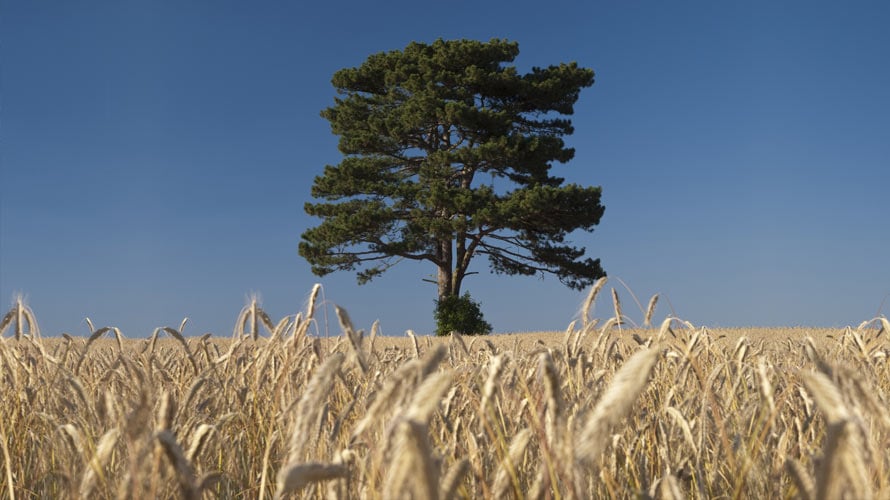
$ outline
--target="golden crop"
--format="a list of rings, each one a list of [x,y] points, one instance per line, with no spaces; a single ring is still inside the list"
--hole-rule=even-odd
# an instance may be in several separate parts
[[[274,324],[255,303],[243,310],[234,339],[182,337],[181,328],[159,328],[149,340],[127,340],[115,329],[94,329],[90,338],[41,339],[29,308],[15,307],[0,328],[0,495],[6,498],[455,498],[865,498],[890,496],[890,409],[885,393],[890,385],[887,360],[890,325],[883,317],[846,330],[768,329],[711,330],[668,317],[657,329],[626,329],[615,318],[602,326],[588,320],[586,303],[581,323],[561,333],[437,338],[388,338],[356,331],[341,309],[342,336],[325,340],[307,334],[314,309]]]

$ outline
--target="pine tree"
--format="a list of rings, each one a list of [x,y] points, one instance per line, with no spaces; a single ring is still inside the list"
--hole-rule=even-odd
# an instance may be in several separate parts
[[[593,85],[594,71],[569,63],[534,69],[522,75],[510,64],[519,53],[518,43],[494,39],[487,43],[467,40],[410,43],[404,50],[373,54],[360,67],[341,69],[331,79],[339,95],[334,105],[321,112],[338,138],[343,160],[315,178],[310,194],[320,202],[305,204],[306,213],[322,218],[321,224],[304,231],[298,252],[311,263],[314,274],[322,276],[337,270],[357,271],[359,284],[365,283],[404,259],[430,262],[437,268],[438,302],[459,295],[473,257],[486,256],[494,273],[512,275],[554,274],[570,288],[582,289],[605,274],[598,259],[583,258],[586,249],[572,246],[565,238],[574,230],[592,231],[603,215],[600,187],[584,187],[550,175],[553,162],[568,163],[575,154],[562,139],[574,131],[569,117],[582,89]]]

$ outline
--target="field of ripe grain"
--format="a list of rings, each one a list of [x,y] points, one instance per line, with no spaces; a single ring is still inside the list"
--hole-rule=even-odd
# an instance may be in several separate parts
[[[126,340],[115,329],[99,328],[88,338],[43,338],[28,329],[30,310],[14,308],[0,329],[0,494],[4,498],[635,498],[865,498],[890,496],[890,409],[888,405],[890,324],[882,317],[845,330],[769,329],[710,330],[669,317],[659,328],[631,330],[584,319],[565,332],[441,338],[388,338],[357,332],[342,313],[343,336],[321,339],[307,335],[312,311],[274,323],[255,305],[246,308],[235,338],[184,338],[175,327],[160,329],[148,340]]]

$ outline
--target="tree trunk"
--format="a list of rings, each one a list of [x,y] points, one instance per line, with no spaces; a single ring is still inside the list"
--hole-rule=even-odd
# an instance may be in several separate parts
[[[454,295],[452,243],[451,239],[443,239],[439,241],[438,255],[438,274],[437,278],[438,286],[438,300],[441,301],[453,295]]]
[[[464,275],[458,268],[453,272],[452,281],[452,286],[451,291],[454,296],[459,296],[461,292],[462,278],[463,280]]]

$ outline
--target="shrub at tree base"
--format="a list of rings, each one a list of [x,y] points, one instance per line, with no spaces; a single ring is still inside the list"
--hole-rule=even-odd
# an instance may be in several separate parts
[[[437,335],[442,336],[448,335],[453,331],[468,335],[483,335],[491,333],[493,326],[484,320],[479,303],[472,300],[468,292],[461,296],[450,296],[436,302],[435,318],[437,325]]]

